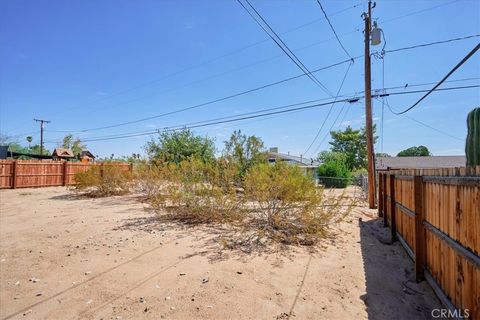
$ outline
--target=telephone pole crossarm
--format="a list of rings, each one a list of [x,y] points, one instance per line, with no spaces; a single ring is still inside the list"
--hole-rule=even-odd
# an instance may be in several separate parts
[[[40,122],[40,155],[43,155],[43,141],[44,125],[50,123],[51,121],[40,119],[34,119],[34,121],[39,122]]]

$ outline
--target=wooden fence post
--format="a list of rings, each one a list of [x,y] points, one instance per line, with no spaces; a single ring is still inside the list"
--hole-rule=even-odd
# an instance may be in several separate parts
[[[17,160],[15,160],[13,161],[12,174],[12,189],[15,189],[17,185]]]
[[[379,176],[378,182],[379,180],[378,191],[378,217],[383,217],[384,213],[384,207],[383,198],[384,191],[383,178],[383,174],[381,173],[379,173],[378,178]]]
[[[395,189],[395,175],[391,173],[389,181],[390,191],[390,212],[391,226],[390,224],[391,230],[391,241],[392,243],[397,240],[396,233],[396,215],[395,208],[396,210]]]
[[[63,164],[63,186],[66,186],[67,184],[68,174],[67,176],[68,170],[68,161],[65,161]]]
[[[103,161],[100,165],[100,177],[103,178],[104,174],[104,163]]]
[[[388,174],[384,174],[383,177],[384,194],[383,199],[383,203],[384,213],[383,217],[384,223],[384,227],[388,227],[388,213],[389,209],[387,207],[387,195],[386,191],[387,187],[387,176],[388,178],[390,177],[386,175]]]
[[[415,278],[417,282],[424,280],[424,271],[426,256],[425,233],[423,222],[425,217],[423,207],[423,176],[414,176],[414,201],[415,223],[414,241],[415,243]]]

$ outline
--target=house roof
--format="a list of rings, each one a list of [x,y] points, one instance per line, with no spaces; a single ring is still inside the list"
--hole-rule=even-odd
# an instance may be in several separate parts
[[[302,166],[315,167],[319,166],[319,162],[313,159],[286,154],[273,152],[268,152],[268,158],[271,159],[279,159],[283,161],[293,162]]]
[[[71,149],[61,148],[55,148],[52,154],[52,156],[55,156],[63,158],[73,158],[74,156],[73,152]]]
[[[466,156],[424,156],[420,157],[376,157],[376,170],[398,169],[419,168],[441,168],[464,167],[466,163]]]
[[[81,151],[80,156],[80,158],[87,157],[91,158],[95,158],[95,157],[90,151],[86,150],[85,151]]]

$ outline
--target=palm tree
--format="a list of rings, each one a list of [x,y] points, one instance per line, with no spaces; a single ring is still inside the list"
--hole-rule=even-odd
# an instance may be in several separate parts
[[[32,136],[27,136],[26,139],[29,144],[29,152],[31,148],[31,143],[33,140]]]

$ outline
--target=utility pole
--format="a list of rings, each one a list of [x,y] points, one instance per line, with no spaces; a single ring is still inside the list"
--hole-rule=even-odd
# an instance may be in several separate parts
[[[373,209],[376,207],[375,194],[376,187],[375,178],[375,166],[374,155],[373,136],[372,113],[371,86],[371,71],[370,42],[371,18],[372,2],[370,0],[368,6],[368,14],[362,14],[365,22],[365,29],[364,34],[365,38],[364,42],[365,46],[365,52],[364,56],[365,60],[365,101],[366,123],[367,156],[368,166],[368,196],[369,208]]]
[[[39,119],[34,119],[34,121],[39,122],[40,122],[40,155],[43,155],[43,140],[44,124],[46,123],[50,123],[51,121]]]

